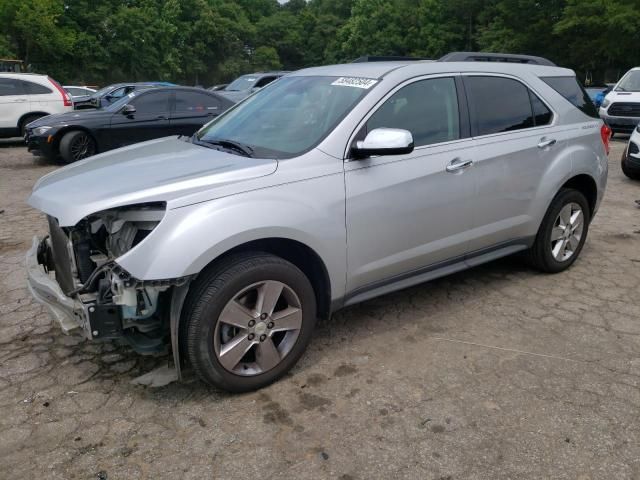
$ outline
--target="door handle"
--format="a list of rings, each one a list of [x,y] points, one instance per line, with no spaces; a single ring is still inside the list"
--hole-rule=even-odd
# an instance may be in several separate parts
[[[168,118],[167,116],[163,115],[158,115],[156,118],[156,119],[161,120],[167,120]]]
[[[472,160],[463,160],[456,158],[449,163],[446,167],[446,171],[452,173],[463,170],[469,167],[473,164]]]
[[[14,102],[17,103],[27,102],[29,100],[25,99],[21,98],[22,99],[15,99]]]
[[[543,137],[540,142],[537,146],[542,149],[552,146],[557,143],[555,139],[546,139]]]

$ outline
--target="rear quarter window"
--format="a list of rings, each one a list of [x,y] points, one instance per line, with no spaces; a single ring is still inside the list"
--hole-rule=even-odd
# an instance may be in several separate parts
[[[594,118],[599,118],[599,116],[596,108],[588,94],[579,83],[576,77],[541,77],[541,79],[557,92],[570,102],[577,108],[587,115]]]
[[[51,89],[42,85],[27,81],[23,81],[24,86],[26,91],[32,95],[47,94],[54,93]]]

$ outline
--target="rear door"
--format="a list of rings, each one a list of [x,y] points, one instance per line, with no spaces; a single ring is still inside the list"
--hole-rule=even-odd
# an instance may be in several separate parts
[[[530,88],[518,79],[506,76],[485,74],[471,74],[463,76],[469,106],[471,127],[476,147],[475,169],[477,185],[477,195],[472,204],[473,212],[473,227],[470,237],[470,251],[475,252],[502,246],[510,242],[527,242],[537,229],[531,211],[532,202],[536,196],[544,173],[549,167],[557,152],[562,151],[562,143],[566,141],[563,134],[554,125],[554,115],[550,107]]]
[[[203,125],[219,115],[224,109],[222,105],[223,101],[215,96],[201,92],[185,90],[175,90],[174,104],[171,115],[170,125],[170,134],[191,136],[196,131]]]
[[[123,114],[121,109],[112,116],[111,125],[111,149],[139,142],[171,135],[169,112],[170,91],[166,90],[158,91],[146,91],[138,95],[131,93],[129,104],[134,106],[136,110],[133,114]]]
[[[0,134],[7,136],[19,135],[18,124],[21,117],[30,111],[29,99],[22,81],[14,78],[0,78]]]
[[[58,108],[53,110],[49,108],[52,102],[56,102],[61,105],[63,102],[59,94],[58,95],[54,95],[53,89],[33,82],[23,81],[24,87],[29,96],[31,111],[42,111],[46,113],[53,113],[60,108]]]

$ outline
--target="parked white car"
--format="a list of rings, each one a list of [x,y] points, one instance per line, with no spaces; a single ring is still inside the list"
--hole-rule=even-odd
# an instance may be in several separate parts
[[[96,92],[96,90],[92,88],[85,86],[64,86],[63,89],[73,97],[83,96],[90,95]]]
[[[42,75],[22,73],[0,73],[0,137],[12,137],[24,135],[26,124],[46,115],[68,112],[73,109],[70,95],[54,80],[46,75]]]
[[[628,71],[605,97],[599,109],[599,115],[612,130],[612,134],[619,133],[631,134],[640,121],[640,67],[635,67]]]

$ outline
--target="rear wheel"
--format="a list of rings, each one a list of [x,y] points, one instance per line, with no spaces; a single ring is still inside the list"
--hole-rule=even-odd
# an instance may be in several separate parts
[[[20,133],[22,137],[24,137],[26,133],[26,126],[30,123],[42,117],[43,115],[34,114],[32,115],[28,115],[21,121],[20,126]]]
[[[529,252],[529,260],[532,265],[542,271],[549,273],[561,272],[571,266],[580,254],[587,236],[590,219],[590,212],[588,202],[582,193],[573,189],[562,189],[556,196],[549,207],[540,227],[533,246]]]
[[[189,360],[197,374],[206,382],[228,391],[239,392],[257,389],[267,385],[281,377],[295,364],[304,351],[310,339],[316,320],[316,308],[314,291],[307,277],[294,265],[276,256],[264,253],[254,253],[231,257],[218,266],[202,274],[193,286],[185,304],[183,320],[186,324],[186,348]]]
[[[96,152],[96,145],[94,139],[86,132],[79,130],[76,130],[65,133],[60,142],[60,155],[65,163],[71,163],[86,158],[95,154]]]

